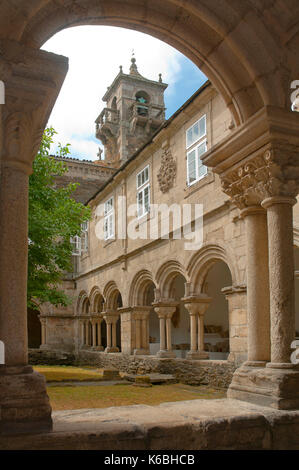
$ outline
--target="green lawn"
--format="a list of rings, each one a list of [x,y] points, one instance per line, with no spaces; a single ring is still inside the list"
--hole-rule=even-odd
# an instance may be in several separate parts
[[[61,410],[87,408],[104,408],[114,406],[137,405],[135,404],[157,405],[164,402],[179,401],[199,399],[214,399],[226,397],[225,391],[212,389],[204,387],[196,387],[180,384],[172,384],[170,385],[155,385],[149,388],[136,387],[132,385],[91,386],[76,386],[59,387],[51,386],[47,390],[53,410]]]
[[[120,406],[140,404],[155,405],[165,402],[190,400],[199,399],[218,399],[226,396],[226,392],[222,390],[213,389],[206,386],[192,386],[181,384],[154,385],[148,388],[135,386],[130,384],[104,385],[71,385],[71,383],[66,386],[61,385],[57,386],[53,385],[47,387],[47,390],[53,410],[61,410],[91,408],[104,408],[114,406]],[[34,366],[35,370],[45,375],[48,382],[55,381],[65,381],[69,382],[74,381],[98,381],[102,380],[100,370],[77,367],[65,366]]]

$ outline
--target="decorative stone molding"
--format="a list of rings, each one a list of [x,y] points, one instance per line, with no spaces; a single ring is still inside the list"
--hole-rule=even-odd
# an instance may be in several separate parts
[[[161,158],[161,166],[157,175],[159,186],[162,193],[168,192],[173,186],[176,175],[177,167],[175,160],[173,158],[170,148],[166,148],[163,152]]]
[[[264,199],[277,196],[290,197],[295,197],[299,191],[299,148],[288,144],[284,142],[280,142],[264,148],[245,163],[241,162],[239,166],[224,174],[220,175],[223,190],[240,209],[255,205],[259,205]]]

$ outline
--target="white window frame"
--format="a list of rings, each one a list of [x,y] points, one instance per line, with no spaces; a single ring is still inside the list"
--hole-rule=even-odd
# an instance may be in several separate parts
[[[136,177],[137,197],[136,195],[137,203],[137,218],[139,219],[143,217],[150,212],[150,168],[148,164],[147,166],[143,168],[140,172],[137,173]],[[139,184],[139,177],[140,175],[142,180],[142,174],[146,172],[147,171],[148,178],[144,180],[144,181]],[[148,191],[148,207],[146,210],[145,201],[145,193],[147,189]],[[142,211],[139,210],[140,206],[140,194],[142,202],[141,203]]]
[[[114,197],[112,196],[104,202],[104,239],[105,241],[109,240],[114,239],[115,235],[115,222],[114,201]],[[107,210],[107,206],[109,202],[109,201],[112,201],[111,208]],[[108,228],[108,230],[106,230],[106,225]],[[111,220],[111,224],[110,226],[110,222]],[[111,230],[110,232],[110,228],[111,226]]]
[[[201,159],[200,157],[206,153],[207,149],[207,139],[205,138],[195,146],[189,151],[187,152],[187,156],[186,160],[187,164],[187,186],[191,186],[199,181],[204,178],[207,174],[208,170],[206,166],[201,162],[201,165],[200,163]],[[195,180],[191,182],[190,183],[189,166],[189,157],[192,152],[195,152]],[[203,145],[205,145],[205,149],[203,153],[199,156],[198,153],[198,149]],[[205,170],[204,174],[200,175],[199,176],[200,171],[199,171],[202,166]]]
[[[192,126],[189,127],[186,131],[186,149],[188,149],[192,147],[195,143],[200,141],[205,138],[206,138],[207,132],[207,116],[205,113],[202,117],[195,122],[194,122]],[[188,142],[188,135],[189,131],[195,127],[197,124],[200,130],[200,121],[204,120],[205,126],[205,131],[203,135],[199,135],[197,139],[196,137],[189,145]]]
[[[88,221],[81,223],[81,236],[77,235],[73,237],[71,237],[70,241],[73,246],[72,256],[80,256],[88,251],[88,233],[89,225]]]

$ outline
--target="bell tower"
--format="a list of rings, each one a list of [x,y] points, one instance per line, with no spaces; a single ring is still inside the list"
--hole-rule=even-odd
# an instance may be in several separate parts
[[[131,59],[131,64],[129,74],[124,74],[121,66],[118,74],[102,98],[106,105],[96,120],[96,137],[101,140],[104,146],[104,162],[110,166],[118,167],[135,153],[142,145],[146,143],[149,139],[165,120],[165,113],[164,92],[168,85],[162,82],[162,78],[160,73],[158,81],[149,80],[141,75],[138,71],[134,54]]]

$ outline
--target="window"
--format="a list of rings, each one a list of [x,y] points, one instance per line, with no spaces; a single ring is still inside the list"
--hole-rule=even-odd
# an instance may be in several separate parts
[[[207,167],[202,164],[201,157],[207,150],[206,129],[206,115],[204,115],[189,128],[186,132],[186,148],[190,150],[187,153],[187,184],[191,185],[202,178],[207,174]]]
[[[191,185],[202,178],[207,174],[207,167],[203,164],[201,160],[201,156],[207,151],[207,145],[206,140],[187,153],[187,169],[188,185]]]
[[[72,247],[72,255],[75,256],[80,256],[88,251],[88,222],[86,221],[81,224],[81,235],[79,236],[77,235],[73,237],[72,236],[70,240]]]
[[[114,237],[114,204],[113,197],[112,197],[106,201],[104,205],[104,239],[106,240],[110,239]]]
[[[187,149],[189,148],[195,143],[206,136],[206,115],[204,115],[204,116],[192,125],[186,132],[186,145]]]
[[[149,212],[150,208],[150,194],[149,171],[149,165],[142,170],[142,171],[137,174],[137,214],[138,218],[142,217]]]

